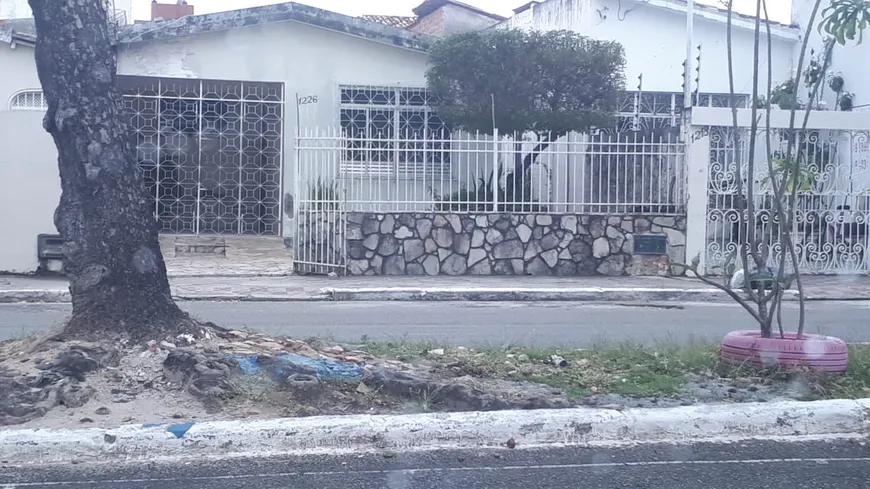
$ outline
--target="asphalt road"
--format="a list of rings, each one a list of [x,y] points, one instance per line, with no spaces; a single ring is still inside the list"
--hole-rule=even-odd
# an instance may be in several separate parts
[[[315,336],[331,338],[336,341],[357,342],[364,336],[372,340],[428,340],[464,345],[506,345],[518,343],[543,346],[582,347],[605,341],[629,341],[643,343],[700,339],[719,340],[726,331],[737,329],[756,329],[748,315],[738,306],[727,303],[692,304],[654,306],[551,302],[526,303],[423,302],[189,302],[181,305],[197,317],[234,329],[249,328],[273,334],[284,334],[302,338]],[[808,332],[834,335],[852,342],[870,342],[870,302],[813,302],[808,304]],[[16,337],[59,325],[71,309],[67,304],[0,304],[0,340]],[[796,304],[787,302],[784,314],[786,321],[796,318]]]
[[[0,465],[0,487],[6,489],[84,487],[95,489],[311,489],[491,489],[514,488],[532,489],[577,488],[624,489],[745,489],[755,487],[770,489],[835,489],[869,487],[870,483],[870,449],[845,440],[830,442],[755,442],[736,444],[654,445],[629,448],[564,448],[541,450],[444,451],[440,452],[267,459],[232,459],[167,463],[145,462],[118,464],[48,466],[19,468]]]

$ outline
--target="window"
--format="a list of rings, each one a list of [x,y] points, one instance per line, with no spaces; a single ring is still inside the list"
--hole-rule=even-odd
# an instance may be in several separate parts
[[[450,133],[443,121],[430,109],[430,98],[425,89],[416,88],[341,86],[340,91],[340,127],[348,142],[348,148],[342,161],[342,173],[353,173],[399,175],[421,175],[441,173],[449,161]]]
[[[47,110],[47,103],[41,90],[37,90],[23,90],[13,95],[9,102],[9,110]]]

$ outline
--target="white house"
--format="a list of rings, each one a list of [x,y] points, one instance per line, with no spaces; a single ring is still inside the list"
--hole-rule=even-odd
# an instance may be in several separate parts
[[[408,205],[401,210],[417,211],[420,203],[496,174],[494,161],[513,161],[514,145],[437,135],[444,126],[428,106],[425,84],[427,51],[433,37],[494,26],[541,30],[570,29],[596,38],[617,40],[626,47],[628,91],[619,110],[623,129],[676,128],[682,113],[682,64],[685,57],[685,4],[675,0],[553,0],[529,3],[508,20],[452,0],[426,0],[415,11],[415,17],[349,17],[294,3],[287,3],[206,15],[190,15],[193,6],[157,4],[162,20],[119,27],[118,65],[121,87],[137,144],[139,162],[155,200],[155,212],[164,234],[243,234],[291,237],[299,224],[291,220],[311,192],[330,192],[312,187],[320,176],[356,175],[346,195],[362,202]],[[28,273],[38,269],[37,235],[57,233],[51,220],[60,190],[52,139],[41,129],[40,120],[45,107],[33,59],[35,37],[31,20],[10,20],[0,26],[0,160],[0,204],[13,211],[0,215],[0,225],[9,230],[0,259],[0,272]],[[565,212],[567,204],[625,204],[618,212],[633,213],[631,202],[684,211],[683,171],[681,142],[620,139],[607,144],[573,135],[550,145],[531,186],[536,197],[558,203],[552,212]],[[729,104],[725,46],[725,13],[698,5],[695,16],[695,35],[701,58],[695,105],[721,108]],[[751,90],[752,20],[741,16],[734,19],[735,87],[745,105]],[[794,68],[801,27],[771,23],[773,80],[786,79]],[[834,61],[848,81],[869,69],[844,57]],[[613,174],[632,189],[589,184],[595,174]],[[656,156],[640,156],[630,165],[626,157],[610,157],[640,148]],[[305,137],[310,128],[333,128],[337,137]],[[590,151],[599,167],[583,164]],[[358,139],[348,148],[344,136]]]

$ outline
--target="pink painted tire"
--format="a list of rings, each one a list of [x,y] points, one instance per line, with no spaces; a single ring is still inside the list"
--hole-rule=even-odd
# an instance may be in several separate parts
[[[846,343],[840,339],[821,335],[805,334],[799,339],[795,333],[786,333],[783,340],[776,331],[773,338],[762,338],[759,331],[734,331],[726,335],[720,349],[720,359],[725,363],[733,365],[742,365],[758,368],[789,367],[803,367],[835,374],[845,374],[848,363],[848,349]]]

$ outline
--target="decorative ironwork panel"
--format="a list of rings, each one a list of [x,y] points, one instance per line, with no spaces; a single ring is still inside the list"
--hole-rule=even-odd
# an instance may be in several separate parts
[[[136,140],[137,156],[150,193],[154,198],[155,211],[161,231],[169,233],[281,235],[281,199],[283,152],[283,86],[278,83],[262,83],[121,76],[120,81],[124,102]]]
[[[707,265],[709,273],[722,273],[724,264],[736,258],[741,243],[747,243],[746,235],[753,229],[761,252],[770,267],[778,268],[784,248],[780,242],[781,224],[775,208],[775,186],[785,185],[789,195],[784,201],[795,213],[792,228],[789,232],[797,253],[799,270],[805,274],[870,273],[870,257],[866,253],[870,244],[870,171],[867,164],[870,159],[870,134],[863,132],[820,130],[810,129],[792,134],[784,130],[760,130],[756,137],[752,169],[750,173],[750,135],[748,129],[742,128],[737,131],[727,127],[712,127],[710,131],[710,142]],[[741,200],[745,202],[750,184],[754,187],[754,216],[739,212]],[[797,175],[787,182],[782,182],[785,174]],[[786,259],[786,270],[792,271],[791,259]],[[768,157],[768,138],[771,149]],[[795,198],[789,197],[794,189]]]

